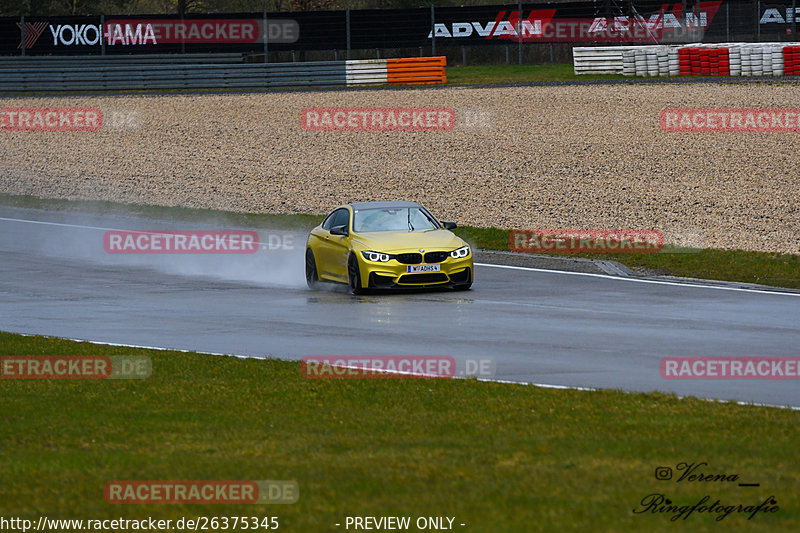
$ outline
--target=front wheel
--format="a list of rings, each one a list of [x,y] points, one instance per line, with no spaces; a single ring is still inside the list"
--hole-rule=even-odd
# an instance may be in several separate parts
[[[452,288],[457,291],[465,291],[470,289],[472,284],[473,283],[464,283],[466,284],[462,284],[456,285]]]
[[[310,289],[315,289],[318,287],[319,281],[315,259],[313,252],[310,248],[306,250],[305,263],[305,273],[307,284]]]
[[[348,259],[348,277],[350,290],[356,295],[365,293],[365,289],[362,288],[360,271],[357,259],[351,254]]]

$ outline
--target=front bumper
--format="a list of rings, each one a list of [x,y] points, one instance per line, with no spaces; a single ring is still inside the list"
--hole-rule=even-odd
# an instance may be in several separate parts
[[[382,289],[406,288],[447,287],[472,283],[474,270],[471,252],[466,258],[455,259],[450,257],[439,263],[433,263],[440,266],[440,272],[412,273],[407,272],[410,265],[401,263],[394,259],[384,263],[360,260],[361,277],[364,288]],[[425,266],[430,263],[420,263]]]

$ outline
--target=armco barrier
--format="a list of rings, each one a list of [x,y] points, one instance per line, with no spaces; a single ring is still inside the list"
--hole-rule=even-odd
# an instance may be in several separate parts
[[[577,47],[573,49],[575,74],[595,73],[621,73],[626,76],[764,76],[800,75],[800,47],[776,43],[719,43],[721,44],[657,45],[606,47]],[[608,50],[616,48],[619,52]]]
[[[92,56],[81,58],[0,58],[0,92],[83,90],[175,89],[208,88],[270,88],[346,86],[369,84],[401,84],[442,83],[446,82],[444,57],[376,60],[289,63],[232,63],[235,57],[217,58],[215,63],[182,62],[183,55],[157,58],[150,56],[128,56],[121,62],[115,58]]]
[[[583,74],[623,74],[623,53],[636,47],[631,46],[599,46],[597,47],[574,47],[572,51],[573,53],[574,71],[576,75]]]

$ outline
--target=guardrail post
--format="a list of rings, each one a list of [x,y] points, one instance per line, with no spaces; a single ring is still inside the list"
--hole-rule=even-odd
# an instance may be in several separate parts
[[[269,26],[267,26],[267,7],[265,3],[264,8],[264,63],[269,63],[269,60],[267,58],[267,54],[269,51],[269,46],[267,42],[269,38]]]
[[[466,53],[465,46],[463,46],[461,47],[462,55],[462,66],[465,66],[466,64]]]
[[[686,31],[684,31],[684,35],[688,35],[688,23],[687,16],[688,12],[687,7],[687,0],[681,0],[681,14],[684,19],[679,21],[682,27],[686,27]],[[663,24],[663,19],[662,22]]]
[[[523,64],[522,38],[522,2],[523,1],[519,0],[518,5],[518,17],[517,24],[518,32],[517,30],[518,46],[518,64],[521,65]]]
[[[758,28],[758,42],[761,42],[761,18],[760,20],[761,14],[761,0],[758,0],[758,11],[756,11],[756,28]]]
[[[21,53],[22,56],[25,56],[26,44],[25,37],[26,39],[25,30],[25,21],[24,23],[25,18],[24,15],[21,15],[21,20],[20,24],[21,32],[21,39],[20,43]]]
[[[756,27],[756,41],[761,42],[760,20],[761,12],[761,1],[757,0],[757,5],[755,21]]]
[[[726,11],[726,42],[730,42],[730,31],[729,10],[729,3],[725,3]]]
[[[431,4],[431,27],[432,45],[431,43],[432,49],[432,56],[436,56],[436,47],[435,24],[435,9],[433,4]]]
[[[347,55],[346,53],[347,60],[351,60],[351,38],[350,15],[350,10],[349,6],[346,10],[346,35]]]

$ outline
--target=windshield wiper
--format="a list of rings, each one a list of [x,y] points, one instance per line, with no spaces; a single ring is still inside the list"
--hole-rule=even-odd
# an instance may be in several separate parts
[[[410,207],[407,212],[408,217],[408,226],[411,231],[414,231],[414,228],[411,222],[410,217]]]

